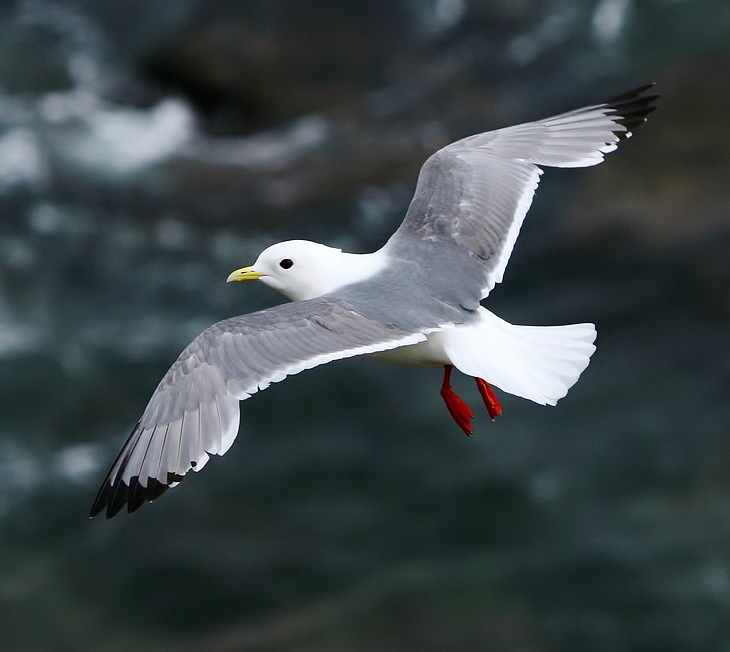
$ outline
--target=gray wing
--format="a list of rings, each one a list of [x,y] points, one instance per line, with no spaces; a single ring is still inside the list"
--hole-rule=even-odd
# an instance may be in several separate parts
[[[484,133],[459,140],[434,153],[422,167],[414,196],[403,223],[385,246],[406,257],[408,251],[421,250],[424,242],[455,244],[480,267],[484,284],[479,290],[483,299],[502,278],[523,221],[530,206],[542,172],[539,166],[566,167],[586,167],[602,162],[605,154],[616,149],[619,141],[632,136],[632,130],[644,123],[659,95],[645,95],[652,83],[600,104],[579,109],[550,118]],[[414,238],[421,241],[418,249],[413,247]]]
[[[163,378],[104,481],[91,510],[92,518],[106,508],[106,518],[113,517],[126,503],[129,513],[158,497],[181,480],[190,469],[200,471],[212,454],[223,455],[233,443],[239,428],[239,401],[292,374],[338,359],[385,350],[425,340],[423,332],[413,332],[364,316],[345,301],[334,297],[325,297],[307,301],[291,303],[223,321],[207,329],[185,349]]]

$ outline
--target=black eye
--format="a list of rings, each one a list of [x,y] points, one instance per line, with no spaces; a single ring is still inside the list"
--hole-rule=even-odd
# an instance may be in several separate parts
[[[294,264],[292,260],[287,258],[280,261],[279,265],[281,268],[286,270],[291,268]]]

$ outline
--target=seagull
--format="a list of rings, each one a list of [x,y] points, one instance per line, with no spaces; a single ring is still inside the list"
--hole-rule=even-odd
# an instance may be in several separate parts
[[[569,168],[597,165],[645,121],[659,95],[648,94],[650,83],[607,101],[545,119],[478,134],[457,141],[432,154],[421,168],[413,198],[401,225],[379,251],[360,255],[305,240],[283,241],[264,250],[253,265],[233,271],[227,281],[259,280],[290,298],[291,302],[222,321],[206,329],[187,346],[162,379],[103,482],[90,513],[92,518],[104,510],[110,519],[125,506],[130,514],[179,483],[190,470],[200,471],[212,455],[222,455],[230,448],[239,430],[239,402],[293,374],[339,359],[362,355],[402,364],[444,367],[440,393],[451,416],[464,433],[472,435],[472,410],[450,387],[453,368],[472,378],[492,420],[503,412],[493,387],[542,405],[555,405],[578,379],[594,351],[595,327],[589,323],[558,326],[514,326],[485,309],[480,303],[501,280],[542,173],[541,166]]]

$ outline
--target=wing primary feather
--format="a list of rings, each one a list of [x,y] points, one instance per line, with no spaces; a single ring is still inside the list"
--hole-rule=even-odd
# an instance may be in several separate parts
[[[119,480],[125,459],[128,458],[133,440],[137,437],[140,426],[140,422],[138,421],[128,437],[124,445],[115,459],[111,467],[104,480],[90,511],[90,519],[101,513],[109,504],[117,489],[116,485]],[[111,517],[107,514],[107,518]]]
[[[112,491],[112,486],[108,480],[105,480],[102,485],[92,506],[89,517],[92,518],[96,516],[106,507]]]
[[[640,95],[641,95],[651,88],[655,87],[655,82],[649,82],[649,83],[641,85],[628,91],[619,94],[604,101],[603,104],[618,104],[629,100],[633,100]]]
[[[138,476],[135,476],[130,479],[129,492],[127,500],[127,510],[130,514],[138,510],[147,500],[147,487],[142,485]]]
[[[649,83],[605,101],[604,105],[616,112],[610,116],[615,122],[625,127],[628,131],[616,133],[620,140],[628,138],[634,130],[646,122],[646,117],[657,108],[655,102],[662,96],[658,94],[645,95],[646,91],[654,87],[655,83]]]
[[[149,502],[151,502],[159,498],[166,492],[169,487],[169,485],[159,481],[155,478],[151,478],[148,482],[147,493],[147,498]]]
[[[119,512],[128,500],[129,490],[129,486],[119,477],[116,481],[113,491],[107,506],[106,518],[111,518]]]
[[[163,463],[167,457],[167,452],[170,447],[167,441],[167,437],[170,433],[170,429],[166,427],[164,436],[157,461],[157,471],[154,475],[150,474],[150,477],[147,483],[147,488],[149,489],[153,481],[158,482],[162,470],[165,465]],[[182,417],[183,425],[185,422],[185,412],[184,411]],[[180,429],[182,432],[182,425]]]

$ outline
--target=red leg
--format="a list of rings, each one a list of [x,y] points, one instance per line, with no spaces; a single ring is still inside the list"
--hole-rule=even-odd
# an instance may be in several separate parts
[[[502,408],[497,397],[489,384],[481,378],[475,377],[475,381],[479,392],[485,404],[487,410],[492,420],[494,420],[503,413]]]
[[[452,365],[444,365],[444,377],[440,393],[450,414],[457,424],[467,436],[471,436],[473,429],[470,421],[473,416],[473,412],[469,407],[453,390],[450,385],[450,378],[453,367]]]

